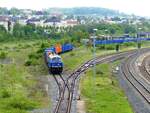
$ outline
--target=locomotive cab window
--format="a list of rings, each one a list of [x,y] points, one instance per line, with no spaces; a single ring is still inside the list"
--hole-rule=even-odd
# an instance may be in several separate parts
[[[55,57],[51,59],[53,60],[51,61],[56,62],[61,62],[61,58],[57,57]]]

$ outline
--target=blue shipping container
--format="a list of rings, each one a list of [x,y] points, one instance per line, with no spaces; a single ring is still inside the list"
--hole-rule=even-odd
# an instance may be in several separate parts
[[[64,52],[71,51],[73,49],[73,45],[71,44],[66,44],[62,45],[62,54]]]
[[[121,39],[107,40],[97,40],[96,39],[95,44],[112,44],[119,43],[132,42],[143,41],[148,40],[149,42],[150,38],[127,38],[125,39]]]

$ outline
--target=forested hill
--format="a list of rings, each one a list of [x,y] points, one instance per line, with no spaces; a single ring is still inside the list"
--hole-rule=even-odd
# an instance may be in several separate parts
[[[125,14],[121,13],[118,12],[120,11],[103,8],[97,7],[75,7],[73,8],[51,8],[45,9],[41,12],[44,12],[41,14],[45,14],[45,15],[53,13],[58,13],[70,15],[92,15],[107,16],[125,16]],[[25,9],[21,9],[13,8],[9,9],[0,7],[0,15],[8,15],[8,14],[12,15],[16,15],[23,14],[23,13]],[[37,12],[34,10],[29,10],[33,13],[31,14],[35,14]]]
[[[54,11],[59,12],[60,12],[64,14],[68,14],[79,15],[93,15],[94,14],[102,16],[115,16],[126,15],[118,12],[120,11],[118,11],[104,8],[92,7],[76,7],[74,8],[51,8],[47,9],[47,12],[56,12]]]
[[[82,15],[90,15],[94,14],[104,16],[114,16],[125,15],[121,13],[119,13],[119,11],[109,9],[96,7],[76,7],[74,8],[51,8],[47,9],[48,12],[52,12],[56,11],[61,12],[65,14],[69,14]]]

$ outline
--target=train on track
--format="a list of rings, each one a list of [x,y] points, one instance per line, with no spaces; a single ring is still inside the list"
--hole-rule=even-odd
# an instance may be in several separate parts
[[[55,46],[50,48],[54,53],[59,54],[73,50],[74,46],[71,44],[66,44],[60,45],[62,44],[59,44],[55,45]]]
[[[57,54],[59,54],[73,50],[73,45],[71,44],[62,44],[64,45],[59,44],[58,46],[58,44],[55,46],[50,48],[46,48],[44,51],[44,53],[45,61],[50,73],[54,75],[56,75],[61,74],[63,70],[63,66],[64,66],[60,55]]]

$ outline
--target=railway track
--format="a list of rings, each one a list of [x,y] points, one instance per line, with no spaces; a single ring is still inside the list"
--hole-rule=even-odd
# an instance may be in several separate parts
[[[139,54],[136,53],[126,58],[120,67],[120,69],[121,73],[125,76],[126,80],[133,86],[131,87],[135,87],[133,88],[137,90],[136,91],[141,95],[142,98],[143,96],[143,100],[146,101],[147,104],[146,105],[148,104],[148,109],[150,109],[150,105],[149,107],[150,101],[150,83],[149,85],[150,81],[147,78],[143,77],[145,73],[140,73],[138,69],[135,64],[136,64],[136,61],[137,59],[140,55],[141,54],[144,54],[150,50],[141,50],[141,51],[140,54]],[[140,113],[145,113],[144,111],[142,112],[137,112]],[[148,76],[150,76],[149,72],[148,74],[147,72]],[[150,111],[148,112],[149,113]]]
[[[143,75],[144,75],[146,79],[150,81],[150,55],[148,55],[147,57],[146,55],[146,59],[145,57],[142,63],[142,66],[139,68],[142,68],[141,73],[143,73]]]
[[[94,66],[94,62],[96,64],[98,64],[106,62],[111,62],[120,59],[126,58],[121,66],[121,68],[122,72],[128,81],[142,96],[147,102],[148,103],[150,103],[150,89],[149,85],[146,84],[143,79],[139,77],[135,76],[139,74],[134,71],[137,70],[133,67],[135,67],[135,60],[137,57],[137,52],[139,52],[135,50],[133,51],[126,52],[114,54],[101,56],[97,57],[94,59],[92,59],[82,64],[79,68],[72,72],[72,74],[65,79],[60,75],[58,76],[62,79],[62,83],[58,82],[56,76],[55,77],[55,81],[56,79],[59,89],[59,99],[56,106],[54,112],[52,113],[71,113],[71,109],[72,103],[74,96],[74,90],[77,83],[76,82],[77,78],[79,78],[81,74],[82,73],[86,71],[89,68]],[[141,54],[150,50],[150,49],[141,49],[142,53]]]
[[[133,51],[120,53],[108,55],[101,56],[97,57],[94,59],[92,59],[82,64],[80,67],[70,74],[71,75],[67,77],[65,81],[61,76],[60,77],[62,78],[63,82],[63,84],[57,83],[59,87],[59,99],[57,103],[56,107],[54,111],[54,113],[71,113],[71,107],[74,95],[74,89],[76,85],[76,81],[79,76],[89,68],[94,66],[94,63],[97,64],[103,63],[108,61],[111,62],[116,60],[125,58],[127,56],[136,52],[135,50]],[[64,98],[67,97],[66,99]],[[67,88],[67,92],[66,90]]]
[[[121,67],[126,78],[132,85],[133,86],[134,86],[136,90],[137,88],[137,90],[145,99],[149,104],[150,102],[150,93],[148,89],[146,88],[144,83],[140,82],[139,81],[136,77],[135,75],[131,70],[131,66],[129,64],[128,65],[129,61],[131,62],[131,60],[127,59],[129,60],[126,60],[127,63],[126,63]]]

